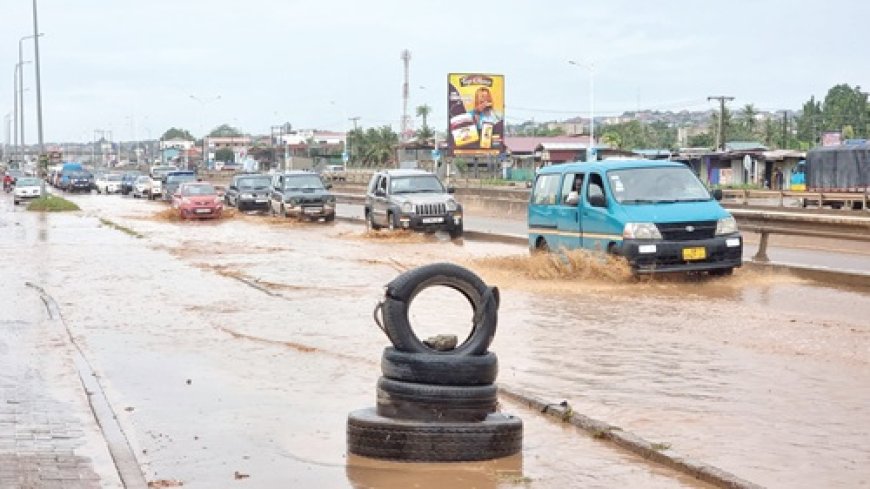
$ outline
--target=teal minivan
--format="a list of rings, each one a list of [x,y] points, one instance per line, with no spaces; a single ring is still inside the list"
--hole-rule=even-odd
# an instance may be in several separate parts
[[[641,160],[606,160],[590,162],[561,164],[541,168],[536,175],[528,207],[528,229],[529,247],[532,252],[580,248],[604,251],[625,257],[635,273],[707,271],[712,275],[727,275],[742,264],[742,239],[735,220],[719,203],[721,191],[710,192],[688,167],[677,162]]]

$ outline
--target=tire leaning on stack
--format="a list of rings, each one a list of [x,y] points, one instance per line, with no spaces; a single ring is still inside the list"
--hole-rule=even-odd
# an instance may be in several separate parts
[[[480,461],[509,456],[521,452],[523,427],[520,418],[498,412],[496,380],[499,365],[495,353],[488,351],[496,330],[499,295],[497,289],[489,287],[471,271],[453,264],[439,263],[418,268],[402,274],[387,285],[384,301],[375,309],[383,316],[380,325],[394,346],[384,349],[381,362],[383,376],[377,381],[377,406],[349,413],[347,425],[348,450],[352,454],[396,461]],[[463,294],[475,310],[472,329],[467,339],[453,349],[437,350],[417,337],[410,325],[408,310],[411,302],[422,290],[434,286],[448,286]]]

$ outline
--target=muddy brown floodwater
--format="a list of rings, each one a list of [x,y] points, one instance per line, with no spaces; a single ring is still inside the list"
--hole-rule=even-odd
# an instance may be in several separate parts
[[[361,226],[339,223],[289,223],[265,216],[240,214],[212,222],[173,222],[159,217],[163,204],[95,194],[73,198],[85,210],[77,215],[50,216],[41,223],[35,216],[21,216],[16,236],[4,238],[4,251],[27,265],[24,270],[56,297],[107,391],[149,480],[179,480],[187,487],[444,487],[705,487],[700,482],[654,465],[507,401],[500,407],[525,421],[524,451],[520,457],[476,464],[398,464],[346,456],[343,435],[347,412],[374,404],[380,354],[387,342],[370,317],[386,283],[403,270],[438,261],[456,262],[472,269],[501,290],[499,330],[492,347],[500,359],[499,383],[555,402],[568,401],[574,410],[616,425],[768,487],[862,487],[870,482],[870,406],[870,293],[822,286],[784,275],[738,270],[733,277],[712,280],[694,277],[632,280],[621,265],[578,254],[562,259],[527,255],[523,247],[471,241],[451,241],[442,236],[366,234]],[[425,333],[467,331],[471,311],[455,293],[431,291],[412,304],[412,322]],[[100,223],[99,217],[144,236],[138,239]]]

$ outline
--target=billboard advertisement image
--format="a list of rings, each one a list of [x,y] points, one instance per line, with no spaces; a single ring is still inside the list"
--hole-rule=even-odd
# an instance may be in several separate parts
[[[453,155],[496,155],[504,151],[504,75],[464,73],[450,73],[448,77],[448,143]]]

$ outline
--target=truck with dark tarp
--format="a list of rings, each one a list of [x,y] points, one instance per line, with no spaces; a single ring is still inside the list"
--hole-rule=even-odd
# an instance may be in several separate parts
[[[815,148],[808,152],[803,171],[808,194],[819,193],[816,197],[809,195],[802,201],[803,206],[814,205],[829,206],[833,208],[850,207],[855,210],[866,208],[870,186],[870,142],[863,140],[846,144]],[[863,194],[863,198],[850,198],[844,195],[836,196],[830,194]]]

